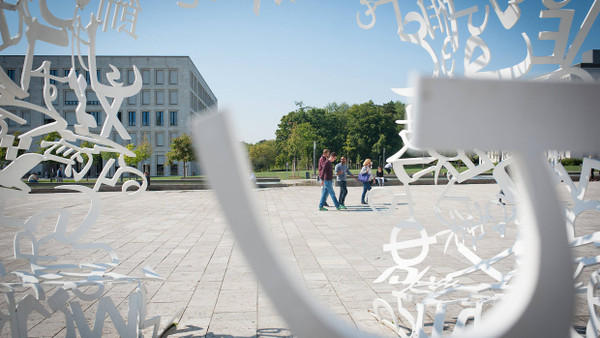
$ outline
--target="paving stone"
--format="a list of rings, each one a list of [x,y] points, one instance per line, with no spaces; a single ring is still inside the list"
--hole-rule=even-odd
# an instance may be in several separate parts
[[[288,337],[292,334],[257,281],[226,224],[213,191],[146,192],[134,200],[120,193],[100,193],[103,210],[96,224],[84,237],[85,241],[110,244],[119,256],[121,264],[112,271],[142,277],[142,267],[151,266],[165,281],[144,281],[148,295],[148,316],[161,315],[164,323],[180,308],[186,309],[178,325],[167,333],[170,337]],[[385,282],[373,283],[385,270],[395,265],[390,253],[382,251],[384,244],[390,243],[390,233],[398,222],[409,218],[407,205],[400,205],[393,216],[380,217],[360,204],[361,187],[349,187],[348,210],[321,212],[316,208],[320,195],[320,186],[258,189],[255,194],[256,201],[266,222],[266,232],[276,243],[281,259],[320,303],[347,322],[366,332],[393,337],[395,333],[375,320],[369,312],[375,298],[380,297],[397,306],[391,292],[402,288]],[[89,202],[78,194],[64,193],[60,194],[34,194],[6,206],[6,215],[24,220],[43,209],[67,208],[75,225],[84,218],[89,209]],[[432,207],[445,186],[414,186],[412,192],[417,208],[414,213],[430,235],[447,228],[437,218]],[[430,247],[429,255],[423,266],[431,266],[430,273],[440,278],[469,264],[452,244],[445,253],[442,246]],[[64,324],[56,313],[47,319],[35,313],[29,317],[29,336],[65,335]],[[13,259],[13,240],[17,229],[4,227],[0,240],[0,255],[7,271],[30,269],[24,259]],[[41,251],[54,255],[65,254],[61,261],[104,262],[108,259],[105,254],[96,252],[75,252],[67,246],[47,246]],[[475,199],[485,199],[499,191],[494,185],[457,185],[453,195],[468,195]],[[505,240],[497,234],[488,234],[494,245],[477,247],[476,255],[490,257],[506,247],[516,233],[509,228]],[[588,234],[598,230],[597,212],[586,212],[578,217],[576,234]],[[125,319],[130,287],[108,290]],[[585,294],[578,294],[575,324],[585,328],[587,311]],[[576,256],[594,257],[598,255],[596,246],[590,245],[576,249]],[[600,182],[590,182],[587,198],[600,200]],[[53,230],[57,219],[55,214],[40,223],[39,228],[48,233]],[[466,282],[481,282],[489,277],[480,271],[460,279]],[[513,269],[514,259],[506,259],[493,267],[504,273]],[[97,304],[84,306],[84,314],[91,325]],[[402,231],[399,240],[419,238],[417,231]],[[431,331],[433,308],[425,315],[426,333]],[[118,334],[111,323],[107,322],[103,335],[108,336]],[[595,268],[587,268],[579,279],[586,284]],[[448,307],[448,318],[456,317],[463,307]],[[417,256],[421,249],[402,251],[407,258]],[[404,193],[403,186],[388,187],[396,193]],[[8,336],[8,325],[4,326],[0,336]],[[561,199],[568,200],[567,191],[562,191]],[[6,302],[0,298],[0,306],[6,307]]]

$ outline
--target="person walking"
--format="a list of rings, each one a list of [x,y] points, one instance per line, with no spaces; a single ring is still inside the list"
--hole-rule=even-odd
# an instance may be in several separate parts
[[[366,195],[369,190],[371,190],[371,183],[370,183],[373,177],[371,170],[372,163],[370,159],[366,159],[363,164],[363,166],[360,172],[360,175],[367,174],[370,178],[366,181],[362,182],[363,186],[363,192],[361,198],[361,204],[367,204]]]
[[[346,176],[348,175],[356,179],[356,177],[351,173],[346,164],[346,157],[342,156],[339,163],[336,165],[334,170],[336,174],[336,181],[340,188],[339,196],[338,200],[341,206],[345,206],[345,199],[348,193],[347,188],[347,181]]]
[[[378,186],[384,186],[384,174],[383,169],[380,165],[376,173],[376,181]]]
[[[323,168],[328,161],[330,153],[330,149],[324,149],[322,155],[319,160],[318,167],[318,175],[319,179],[321,182],[322,189],[325,189],[321,178],[323,175]],[[323,205],[324,206],[329,206],[326,200]]]
[[[337,157],[333,151],[329,156],[328,160],[323,166],[322,171],[321,169],[322,174],[321,179],[321,183],[323,187],[319,204],[319,211],[328,211],[324,206],[328,193],[332,200],[337,210],[343,210],[347,208],[339,203],[334,192],[332,183],[333,175],[333,164]]]
[[[62,167],[59,167],[57,170],[57,175],[56,173],[57,181],[58,182],[63,182],[63,171]]]

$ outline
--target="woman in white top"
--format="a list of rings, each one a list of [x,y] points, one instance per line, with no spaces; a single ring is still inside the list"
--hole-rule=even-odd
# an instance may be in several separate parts
[[[368,173],[369,177],[369,180],[365,182],[362,182],[363,186],[363,192],[361,198],[361,204],[367,204],[365,197],[367,193],[367,191],[371,190],[371,185],[370,183],[373,177],[371,170],[372,163],[370,159],[366,159],[363,164],[363,166],[359,174],[363,174]]]

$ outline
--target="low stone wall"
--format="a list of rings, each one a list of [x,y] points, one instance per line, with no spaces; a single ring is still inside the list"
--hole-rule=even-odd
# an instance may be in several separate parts
[[[153,191],[186,190],[203,190],[210,189],[210,185],[206,179],[194,177],[196,178],[187,178],[180,180],[152,180],[148,190]],[[257,178],[256,185],[258,189],[297,186],[316,186],[320,184],[314,179],[286,180],[282,181],[278,178]],[[48,182],[31,183],[32,193],[57,193],[72,192],[69,190],[55,188],[61,185],[82,185],[93,189],[95,182],[80,181],[75,183],[70,182],[66,183]],[[491,175],[481,175],[480,177],[467,180],[461,184],[491,184],[496,183]],[[435,184],[434,176],[424,176],[417,181],[409,184],[414,185],[431,185]],[[394,175],[385,175],[386,181],[384,186],[392,186],[403,185]],[[121,191],[122,182],[119,182],[113,187],[106,185],[101,185],[100,192],[113,191]],[[350,177],[347,181],[347,186],[352,187],[361,187],[362,183]],[[448,183],[448,179],[444,176],[438,178],[437,185],[444,185]],[[580,177],[579,173],[570,173],[571,178],[574,182],[578,182]]]

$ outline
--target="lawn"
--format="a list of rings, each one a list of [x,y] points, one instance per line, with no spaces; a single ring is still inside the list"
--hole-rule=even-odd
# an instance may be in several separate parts
[[[272,171],[255,172],[256,178],[265,177],[275,177],[283,180],[290,179],[304,179],[306,178],[305,174],[308,170],[303,170],[299,172],[300,176],[296,177],[292,176],[292,171],[277,170]],[[183,176],[152,176],[150,181],[168,181],[181,180]],[[581,166],[565,166],[565,168],[568,172],[575,173],[580,173],[581,169]],[[407,168],[407,172],[411,175],[423,169],[423,166],[413,166]],[[96,178],[90,178],[87,181],[85,178],[78,182],[84,183],[86,182],[95,184]],[[186,176],[186,179],[201,179],[205,177],[202,175],[198,175],[194,176]],[[351,171],[354,175],[358,175],[360,169],[351,169]],[[64,183],[74,183],[74,179],[64,179]],[[446,175],[446,170],[442,168],[440,175]],[[458,170],[461,172],[467,169],[464,165]],[[39,182],[49,182],[49,179],[43,178]],[[310,178],[314,174],[311,169],[309,172]],[[139,177],[133,177],[130,179],[139,179]],[[491,170],[485,173],[491,174]],[[123,180],[129,180],[126,176]]]

